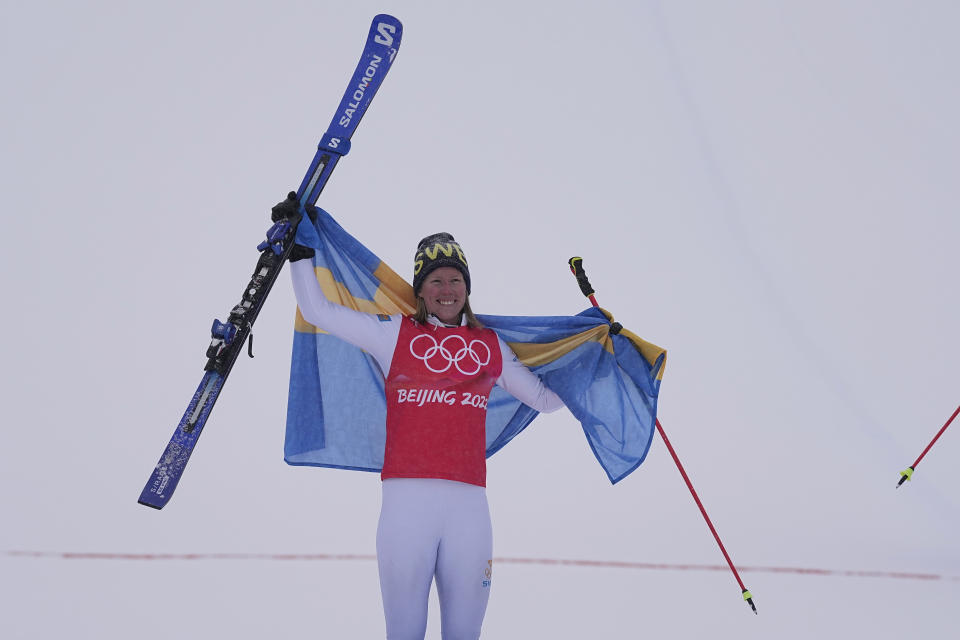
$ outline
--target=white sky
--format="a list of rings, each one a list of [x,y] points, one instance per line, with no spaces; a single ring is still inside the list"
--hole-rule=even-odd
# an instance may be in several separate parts
[[[485,637],[734,637],[738,638],[945,637],[960,593],[960,439],[949,429],[904,489],[893,486],[958,404],[959,304],[956,300],[960,86],[956,81],[958,4],[946,1],[526,2],[175,2],[4,2],[0,11],[0,115],[6,304],[2,322],[3,461],[0,470],[0,637],[13,638],[232,637],[376,637],[383,634],[375,562],[369,561],[185,560],[72,560],[15,556],[10,552],[372,554],[380,480],[374,475],[287,467],[282,450],[294,301],[285,273],[256,324],[255,359],[238,361],[171,505],[158,513],[135,502],[199,380],[210,322],[227,315],[247,281],[272,205],[298,184],[353,72],[372,16],[387,11],[405,23],[401,52],[319,203],[370,248],[407,276],[417,239],[442,229],[455,234],[471,260],[476,311],[503,314],[573,314],[586,307],[565,262],[581,254],[600,303],[629,329],[669,350],[659,416],[761,611],[751,615],[730,573],[500,564],[485,625]],[[660,439],[634,475],[611,488],[572,416],[543,416],[488,464],[496,556],[711,565],[724,562]],[[750,571],[759,567],[931,573],[946,579],[929,581]]]

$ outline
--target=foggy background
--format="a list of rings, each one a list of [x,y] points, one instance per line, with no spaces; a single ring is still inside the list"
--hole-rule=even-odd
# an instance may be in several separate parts
[[[658,415],[760,612],[753,616],[659,435],[642,467],[612,487],[569,412],[542,416],[487,464],[496,558],[664,564],[663,570],[496,561],[484,638],[699,637],[738,638],[947,637],[960,592],[960,440],[949,429],[903,488],[894,485],[957,406],[960,308],[956,291],[960,151],[957,4],[943,1],[415,2],[58,2],[0,3],[4,312],[2,318],[0,513],[0,636],[7,638],[374,638],[384,636],[376,563],[371,559],[282,558],[315,554],[373,556],[380,487],[377,474],[286,466],[282,451],[295,302],[284,272],[254,327],[254,359],[239,358],[171,503],[159,513],[136,500],[201,378],[212,318],[225,319],[252,273],[271,207],[299,184],[353,72],[374,14],[387,11],[405,24],[398,57],[318,203],[403,276],[410,277],[417,240],[440,230],[454,234],[471,262],[473,308],[481,314],[572,315],[587,307],[565,262],[580,254],[600,304],[628,329],[669,350]],[[428,638],[439,638],[439,612],[433,601]]]

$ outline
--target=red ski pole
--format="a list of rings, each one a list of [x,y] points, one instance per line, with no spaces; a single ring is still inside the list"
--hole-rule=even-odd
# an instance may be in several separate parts
[[[903,471],[900,472],[901,477],[896,488],[899,488],[905,481],[910,480],[916,467],[938,439],[960,412],[960,405],[958,407],[938,432],[931,442],[927,446],[913,464]]]
[[[750,592],[745,586],[738,573],[716,530],[675,451],[666,435],[661,424],[657,418],[655,422],[657,430],[664,442],[699,509],[717,543],[743,594],[743,598],[749,605],[756,615],[757,611]],[[581,257],[572,257],[568,262],[571,270],[576,278],[582,292],[590,301],[594,307],[599,307],[594,295],[594,291],[589,282],[583,269]]]

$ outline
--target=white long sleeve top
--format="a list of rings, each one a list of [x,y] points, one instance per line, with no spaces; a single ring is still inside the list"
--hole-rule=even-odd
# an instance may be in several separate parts
[[[307,322],[369,353],[377,363],[384,378],[389,373],[400,330],[402,315],[389,316],[389,321],[383,321],[377,315],[358,311],[330,302],[323,293],[310,260],[300,260],[290,264],[295,295],[302,315]],[[546,413],[554,411],[564,406],[563,401],[520,361],[509,346],[498,336],[503,365],[501,374],[496,381],[497,385],[525,404],[538,411]],[[435,316],[429,316],[429,321],[434,324],[444,326]]]

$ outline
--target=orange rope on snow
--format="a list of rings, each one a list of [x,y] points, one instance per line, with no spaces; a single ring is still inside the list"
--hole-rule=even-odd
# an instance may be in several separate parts
[[[201,553],[152,553],[15,550],[0,551],[0,555],[16,558],[92,561],[309,561],[376,561],[376,556],[372,554],[334,553],[269,553],[225,552]],[[668,571],[729,571],[729,566],[688,563],[656,563],[632,561],[515,557],[494,557],[494,563],[506,564],[578,567],[608,569],[622,569]],[[960,576],[933,573],[877,570],[851,570],[816,568],[764,566],[748,567],[740,566],[740,572],[784,574],[812,576],[960,582]]]

